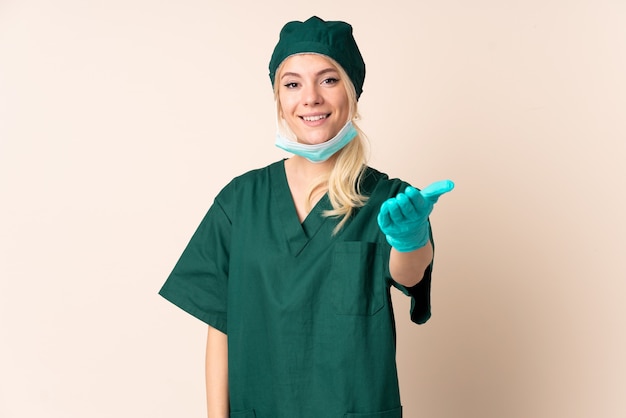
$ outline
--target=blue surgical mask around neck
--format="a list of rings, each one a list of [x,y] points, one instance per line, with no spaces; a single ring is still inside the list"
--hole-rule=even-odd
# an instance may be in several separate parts
[[[329,140],[319,144],[304,144],[288,139],[279,132],[277,133],[275,145],[280,148],[286,151],[305,158],[314,163],[319,163],[324,162],[354,139],[358,133],[351,121],[348,121],[335,137]]]

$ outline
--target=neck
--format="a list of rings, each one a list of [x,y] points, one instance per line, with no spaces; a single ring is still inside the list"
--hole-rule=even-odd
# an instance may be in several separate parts
[[[296,176],[301,179],[311,181],[323,175],[330,173],[334,167],[336,162],[336,155],[321,163],[314,163],[301,156],[294,155],[285,162],[285,166]]]
[[[292,196],[300,222],[303,222],[311,209],[327,191],[328,187],[328,182],[317,184],[320,177],[329,175],[335,164],[336,158],[334,156],[327,160],[321,163],[313,163],[303,157],[293,156],[285,161],[284,165],[287,179]]]

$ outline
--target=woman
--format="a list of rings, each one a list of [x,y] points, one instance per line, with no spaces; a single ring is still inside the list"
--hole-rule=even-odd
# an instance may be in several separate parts
[[[428,216],[438,197],[453,188],[452,181],[437,182],[421,192],[400,181],[366,166],[363,139],[354,123],[365,74],[365,65],[352,35],[352,27],[344,22],[326,22],[314,16],[305,22],[289,22],[282,30],[270,62],[270,78],[274,86],[279,123],[276,145],[294,154],[291,158],[237,177],[220,192],[159,294],[209,325],[206,359],[208,417],[306,418],[337,417],[397,418],[402,416],[395,360],[395,330],[390,294],[392,284],[413,298],[411,319],[420,324],[430,318],[430,279],[433,254]]]

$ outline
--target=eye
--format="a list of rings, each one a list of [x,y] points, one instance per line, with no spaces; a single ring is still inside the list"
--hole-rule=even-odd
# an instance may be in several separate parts
[[[333,85],[339,82],[338,78],[330,77],[325,79],[322,82],[322,84],[331,85]]]
[[[299,86],[297,82],[289,82],[283,85],[288,89],[293,89]]]

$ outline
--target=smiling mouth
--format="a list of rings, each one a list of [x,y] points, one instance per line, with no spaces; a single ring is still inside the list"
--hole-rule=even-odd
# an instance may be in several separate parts
[[[301,117],[304,121],[313,122],[318,121],[326,118],[331,115],[330,114],[326,114],[324,115],[306,116],[301,116]]]

